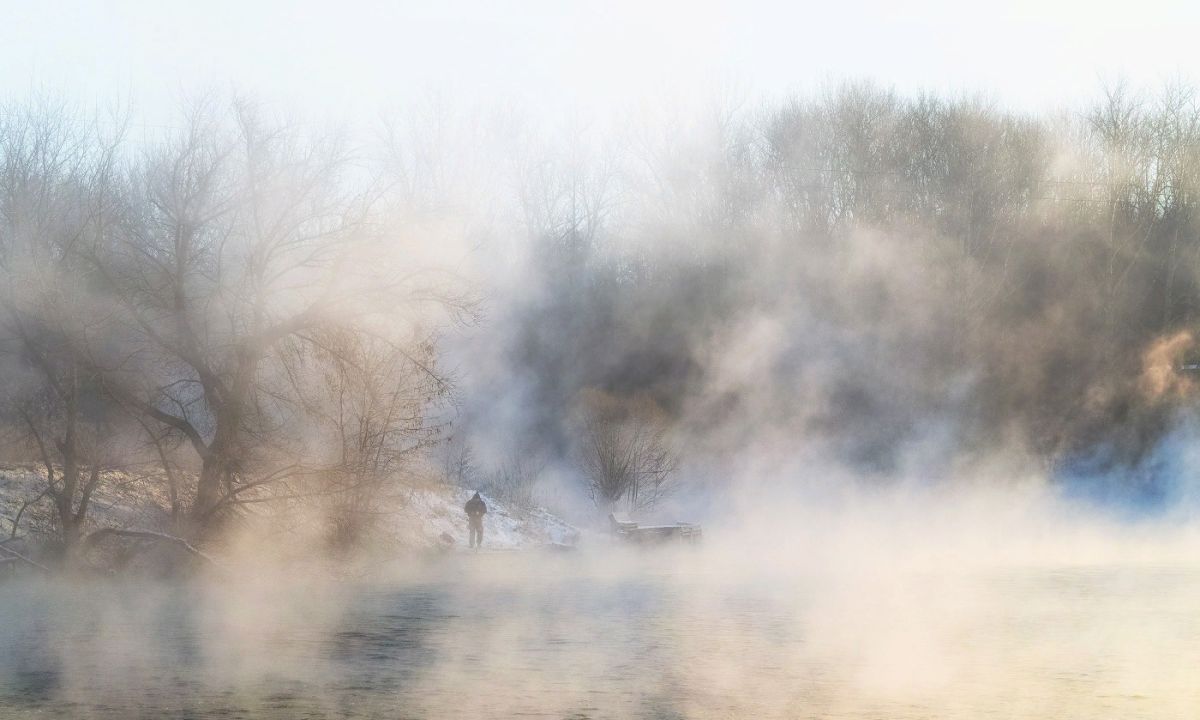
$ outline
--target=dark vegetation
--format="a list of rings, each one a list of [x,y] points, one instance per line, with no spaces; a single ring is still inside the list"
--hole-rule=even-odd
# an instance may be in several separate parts
[[[537,414],[530,430],[561,452],[576,445],[569,420],[582,389],[656,405],[690,449],[709,458],[733,455],[759,441],[812,445],[861,472],[890,476],[923,447],[935,444],[931,464],[949,468],[959,458],[1014,451],[1051,465],[1102,448],[1107,464],[1133,464],[1153,447],[1176,415],[1186,384],[1174,373],[1189,354],[1200,301],[1200,109],[1190,88],[1173,86],[1153,96],[1114,86],[1086,111],[1046,119],[1016,115],[975,98],[903,97],[869,85],[852,85],[780,104],[719,111],[675,124],[663,139],[633,141],[612,160],[573,168],[557,218],[537,232],[534,286],[551,288],[518,309],[508,345],[512,361],[531,381]],[[1171,376],[1157,391],[1147,385],[1148,373]],[[1170,352],[1153,351],[1176,337]]]

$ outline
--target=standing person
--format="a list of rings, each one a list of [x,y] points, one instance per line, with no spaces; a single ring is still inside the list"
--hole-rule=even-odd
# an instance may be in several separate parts
[[[481,547],[483,535],[483,517],[488,508],[477,491],[472,498],[465,504],[464,508],[469,520],[470,534],[470,547],[475,548]]]

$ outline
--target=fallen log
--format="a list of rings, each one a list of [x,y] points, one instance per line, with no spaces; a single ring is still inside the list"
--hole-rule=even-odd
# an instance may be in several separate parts
[[[158,542],[168,542],[207,562],[214,567],[223,571],[228,571],[220,562],[197,548],[183,538],[159,532],[143,530],[132,530],[112,528],[105,528],[92,532],[84,541],[84,547],[90,547],[106,537],[122,537],[152,540]]]
[[[0,552],[6,553],[9,560],[18,560],[23,562],[44,572],[49,573],[53,572],[49,568],[35,561],[12,549],[4,546],[0,543]]]

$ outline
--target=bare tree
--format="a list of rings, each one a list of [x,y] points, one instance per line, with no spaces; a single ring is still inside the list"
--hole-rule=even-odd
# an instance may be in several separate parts
[[[487,477],[486,488],[490,494],[508,501],[519,507],[530,508],[537,504],[536,491],[538,481],[545,470],[547,463],[547,458],[534,447],[528,447],[515,450]]]
[[[309,348],[322,380],[309,391],[297,386],[297,394],[306,398],[307,414],[313,421],[317,443],[327,443],[324,459],[317,460],[322,469],[312,486],[328,496],[330,537],[335,547],[348,548],[360,542],[369,532],[376,517],[386,509],[386,503],[417,469],[416,457],[439,439],[442,427],[428,419],[431,407],[444,397],[449,388],[446,380],[433,371],[435,345],[432,338],[405,349],[377,339],[343,332],[327,334]]]
[[[665,426],[656,412],[644,402],[622,403],[594,392],[587,395],[578,440],[578,455],[593,503],[600,509],[611,511],[623,505],[632,511],[653,507],[673,489],[677,458],[667,442]]]
[[[307,136],[290,127],[265,123],[251,105],[235,101],[227,123],[221,107],[212,102],[196,105],[183,131],[152,151],[130,181],[137,215],[130,220],[113,259],[96,259],[135,336],[136,350],[111,363],[106,376],[112,393],[194,454],[197,476],[194,495],[187,504],[190,533],[200,534],[220,521],[228,510],[279,486],[286,497],[296,494],[288,483],[305,481],[325,468],[307,452],[306,414],[311,408],[303,390],[314,379],[307,364],[319,358],[346,370],[351,360],[326,343],[331,338],[390,336],[398,307],[440,303],[438,279],[418,270],[403,272],[371,253],[389,249],[371,208],[376,196],[369,185],[349,180],[351,154],[338,138]],[[394,359],[433,374],[426,352],[394,342]]]
[[[106,447],[114,435],[116,408],[110,406],[89,360],[96,338],[104,338],[111,318],[86,258],[102,247],[119,217],[114,168],[118,132],[111,140],[87,129],[82,120],[61,104],[44,101],[30,106],[0,108],[0,300],[0,347],[8,353],[3,402],[10,422],[20,430],[45,474],[44,496],[52,502],[62,550],[68,557],[81,537],[93,495],[102,480],[104,467],[112,462]]]

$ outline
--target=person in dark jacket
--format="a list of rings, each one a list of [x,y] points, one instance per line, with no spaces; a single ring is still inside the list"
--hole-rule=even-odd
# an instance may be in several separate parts
[[[483,517],[487,511],[487,507],[477,491],[472,498],[465,504],[464,508],[469,520],[470,532],[470,540],[469,547],[476,548],[481,547],[483,535]]]

